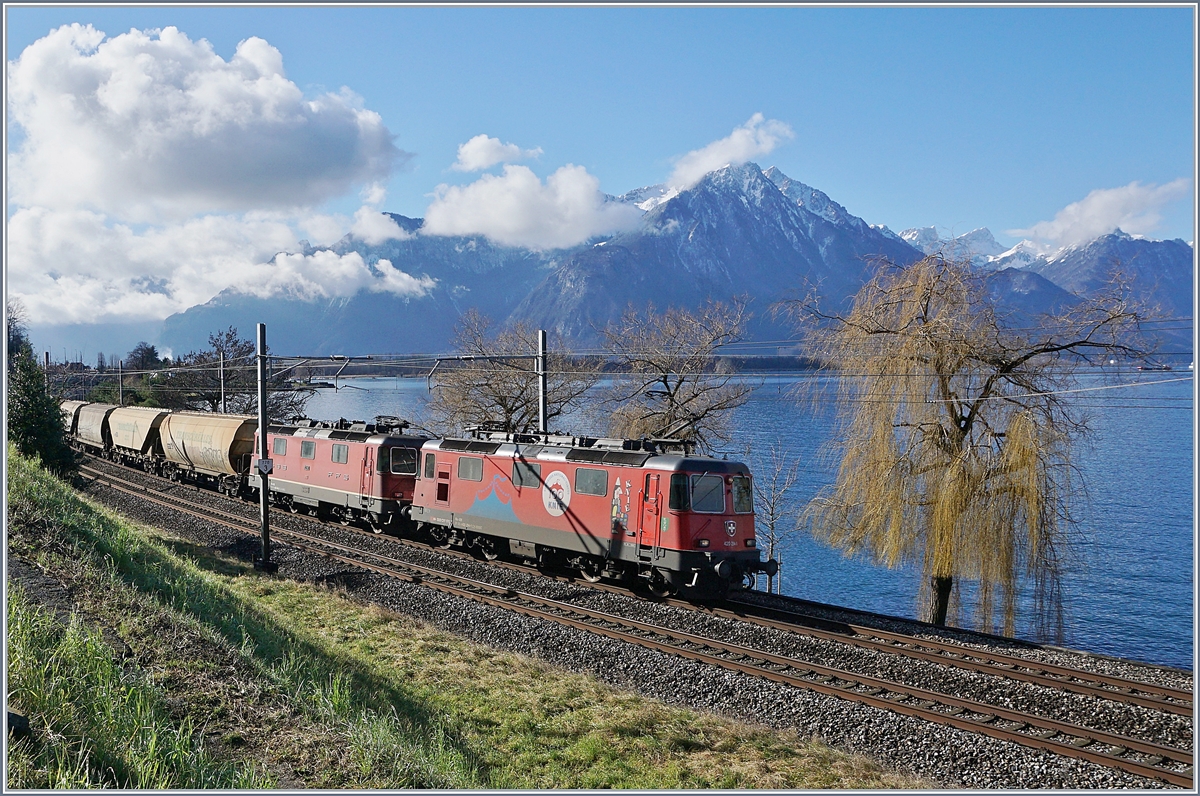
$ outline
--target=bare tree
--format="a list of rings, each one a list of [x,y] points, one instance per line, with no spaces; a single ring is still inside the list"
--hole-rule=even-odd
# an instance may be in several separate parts
[[[710,450],[714,441],[729,441],[728,422],[731,411],[745,403],[752,388],[737,376],[731,367],[717,356],[718,348],[741,340],[747,316],[745,300],[735,299],[728,305],[710,301],[696,312],[675,308],[658,313],[651,303],[643,314],[630,307],[603,331],[607,351],[615,359],[619,374],[605,401],[611,407],[610,434],[633,438],[671,436],[693,440],[700,450]]]
[[[5,321],[8,353],[10,357],[20,349],[28,347],[32,351],[28,338],[28,313],[22,301],[18,298],[10,297],[6,300],[5,313]]]
[[[791,492],[798,479],[799,471],[799,461],[788,457],[777,439],[769,448],[766,460],[759,462],[754,480],[755,526],[760,548],[765,544],[768,559],[777,561],[780,568],[775,577],[767,575],[767,592],[771,593],[773,585],[776,593],[781,593],[782,547],[784,541],[796,533],[799,528],[796,518],[786,519],[792,507]],[[746,449],[746,459],[754,459],[752,450]]]
[[[471,425],[490,423],[503,430],[515,432],[537,430],[539,416],[539,391],[534,356],[537,351],[537,331],[521,323],[513,324],[493,333],[491,320],[473,308],[460,317],[456,327],[453,343],[456,354],[473,360],[443,363],[435,373],[436,382],[427,410],[430,426],[442,433],[459,432]],[[597,363],[561,353],[562,341],[553,337],[548,341],[547,370],[547,423],[582,405],[585,394],[594,386],[599,376]]]
[[[1009,328],[1001,322],[979,275],[968,266],[934,255],[905,268],[884,263],[857,295],[847,315],[825,314],[811,301],[798,306],[812,322],[807,338],[813,353],[836,372],[841,425],[833,440],[842,461],[834,483],[809,504],[804,514],[815,535],[850,553],[866,553],[890,567],[913,561],[921,566],[928,621],[944,625],[955,584],[964,579],[976,583],[976,616],[979,626],[1013,632],[1019,590],[1025,578],[1033,583],[1036,612],[1044,635],[1061,635],[1060,564],[1077,476],[1071,465],[1071,444],[1087,431],[1086,419],[1063,391],[1072,387],[1074,367],[1116,352],[1139,356],[1136,334],[1141,315],[1114,290],[1110,295],[1085,302],[1035,328]]]
[[[256,345],[254,341],[240,337],[237,328],[230,326],[226,330],[209,335],[209,348],[181,356],[175,362],[165,382],[158,384],[159,404],[170,408],[217,412],[221,410],[222,379],[227,411],[236,414],[257,414],[257,376]],[[289,388],[287,375],[268,376],[267,389],[267,414],[272,420],[282,421],[302,414],[310,393]]]

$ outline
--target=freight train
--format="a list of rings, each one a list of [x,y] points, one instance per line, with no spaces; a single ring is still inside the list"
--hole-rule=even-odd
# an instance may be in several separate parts
[[[743,463],[694,454],[688,444],[675,440],[623,440],[548,434],[513,434],[479,428],[466,438],[433,439],[407,433],[408,423],[381,415],[374,423],[301,421],[267,426],[268,448],[273,467],[268,480],[271,502],[280,508],[400,536],[422,538],[439,547],[460,547],[489,560],[503,556],[530,560],[546,568],[566,568],[593,582],[606,577],[643,584],[655,594],[710,598],[740,587],[757,572],[775,574],[776,561],[761,561],[755,538],[752,475]],[[252,467],[258,449],[257,418],[67,401],[62,404],[65,431],[73,448],[173,479],[210,487],[228,495],[257,499],[262,479]]]

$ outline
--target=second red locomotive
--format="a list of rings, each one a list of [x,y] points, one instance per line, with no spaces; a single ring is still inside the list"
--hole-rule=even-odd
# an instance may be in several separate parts
[[[295,513],[312,513],[345,523],[362,522],[377,532],[385,530],[403,533],[412,500],[419,448],[429,438],[405,434],[407,423],[393,417],[376,417],[376,423],[299,421],[296,425],[270,425],[266,431],[273,470],[269,480],[272,502]],[[261,485],[257,472],[251,470],[248,475],[248,487],[257,491]],[[254,433],[254,446],[258,449],[258,434]]]

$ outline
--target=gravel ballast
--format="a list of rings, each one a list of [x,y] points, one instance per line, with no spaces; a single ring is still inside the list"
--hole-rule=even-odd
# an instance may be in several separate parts
[[[448,595],[426,587],[359,570],[280,543],[273,554],[281,577],[339,584],[349,595],[420,619],[481,644],[534,657],[668,703],[819,737],[829,745],[872,757],[892,767],[954,787],[981,788],[1159,788],[1163,783],[867,706],[687,660]],[[1191,718],[1173,715],[786,632],[545,578],[532,570],[512,570],[399,543],[387,537],[367,538],[336,526],[320,525],[306,518],[273,514],[272,524],[365,547],[390,556],[521,591],[811,662],[968,698],[980,699],[1011,709],[1186,748],[1192,746]],[[950,638],[979,649],[993,649],[1024,658],[1192,690],[1191,673],[1058,649],[1044,649],[826,607],[826,618],[944,640]],[[133,519],[249,561],[260,549],[257,538],[100,486],[89,486],[85,491]],[[174,487],[209,504],[256,519],[258,507],[185,486]],[[136,472],[90,461],[88,465],[161,489],[164,482]],[[776,598],[760,594],[754,598],[768,603]]]

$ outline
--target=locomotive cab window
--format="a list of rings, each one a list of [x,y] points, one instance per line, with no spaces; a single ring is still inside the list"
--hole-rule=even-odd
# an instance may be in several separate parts
[[[483,461],[481,458],[469,457],[459,457],[458,464],[458,476],[460,479],[473,481],[482,481],[483,475]]]
[[[300,456],[304,459],[315,459],[315,441],[302,441],[301,444]]]
[[[435,453],[427,453],[425,459],[424,478],[432,479],[435,475]]]
[[[753,495],[750,477],[744,476],[735,476],[731,479],[732,487],[733,506],[736,513],[753,513],[754,509]]]
[[[287,438],[278,437],[273,440],[273,454],[279,456],[286,456]]]
[[[577,468],[575,475],[575,492],[582,494],[602,496],[607,495],[607,472],[603,470],[586,468]]]
[[[417,451],[410,448],[396,447],[391,449],[390,462],[390,471],[393,474],[406,475],[415,475],[417,468]]]
[[[680,511],[689,511],[691,507],[689,490],[688,477],[686,473],[672,473],[670,481],[670,486],[669,509]]]
[[[724,487],[724,479],[718,475],[693,475],[691,481],[691,494],[692,510],[696,512],[709,513],[721,513],[725,512]]]
[[[514,461],[512,479],[513,484],[518,487],[537,487],[541,485],[541,465],[520,461]]]
[[[348,456],[349,446],[344,444],[333,444],[331,456],[333,463],[340,463],[344,464],[348,462]]]

